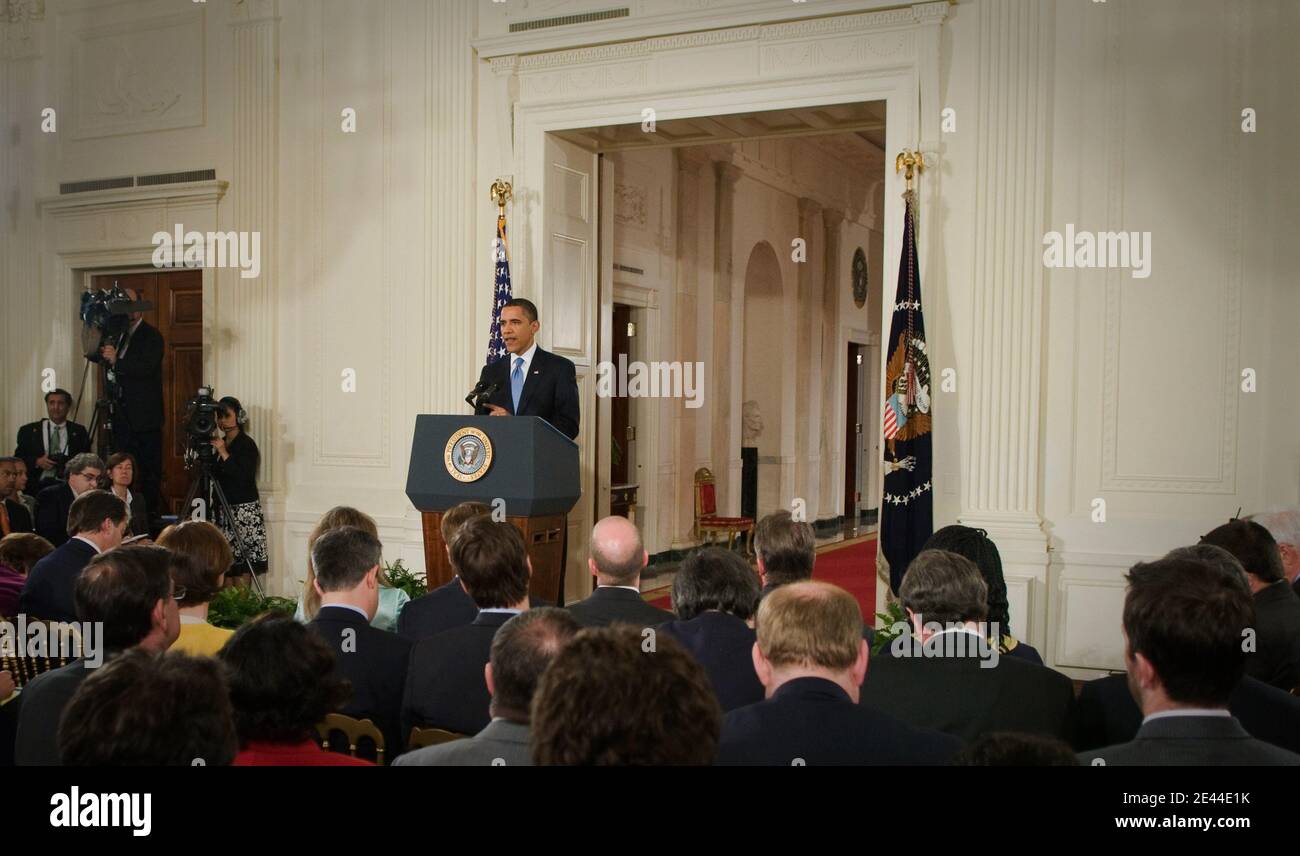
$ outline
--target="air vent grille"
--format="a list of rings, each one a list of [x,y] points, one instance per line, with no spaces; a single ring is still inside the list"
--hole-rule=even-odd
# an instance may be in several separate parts
[[[510,33],[522,32],[546,28],[614,19],[627,17],[631,14],[629,8],[622,8],[594,12],[512,23],[509,28]]]

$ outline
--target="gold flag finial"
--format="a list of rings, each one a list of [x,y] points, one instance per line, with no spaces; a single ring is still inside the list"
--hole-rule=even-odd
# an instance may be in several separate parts
[[[513,197],[512,188],[512,184],[504,179],[499,178],[494,181],[490,187],[490,197],[494,203],[498,206],[500,215],[504,217],[505,206]]]
[[[895,164],[896,172],[905,170],[905,179],[909,192],[912,188],[912,183],[914,179],[914,172],[923,172],[925,167],[922,152],[905,149],[897,155]]]

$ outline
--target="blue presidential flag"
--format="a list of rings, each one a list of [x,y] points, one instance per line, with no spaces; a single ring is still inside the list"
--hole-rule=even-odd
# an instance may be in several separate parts
[[[915,231],[915,196],[910,189],[905,195],[905,220],[898,280],[888,343],[890,349],[886,372],[885,400],[882,415],[882,432],[885,443],[883,492],[880,530],[881,548],[890,568],[890,587],[896,594],[905,571],[933,530],[931,416],[931,374],[925,338]]]
[[[500,313],[505,304],[512,299],[512,291],[506,237],[506,222],[504,216],[498,216],[497,235],[493,243],[493,250],[495,265],[494,301],[489,339],[485,363],[491,363],[506,356],[508,352],[501,335],[500,326]]]

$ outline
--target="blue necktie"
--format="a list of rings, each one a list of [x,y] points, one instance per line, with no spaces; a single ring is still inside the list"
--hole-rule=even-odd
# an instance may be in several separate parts
[[[522,368],[524,362],[522,358],[517,356],[514,368],[511,374],[511,390],[514,409],[517,415],[520,397],[524,383],[523,371]]]

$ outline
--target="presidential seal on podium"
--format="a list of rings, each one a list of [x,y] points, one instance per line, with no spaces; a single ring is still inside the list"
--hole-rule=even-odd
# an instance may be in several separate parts
[[[493,452],[490,440],[481,430],[471,427],[464,427],[453,433],[446,444],[444,456],[445,467],[450,476],[462,482],[473,482],[483,477],[490,468]]]

